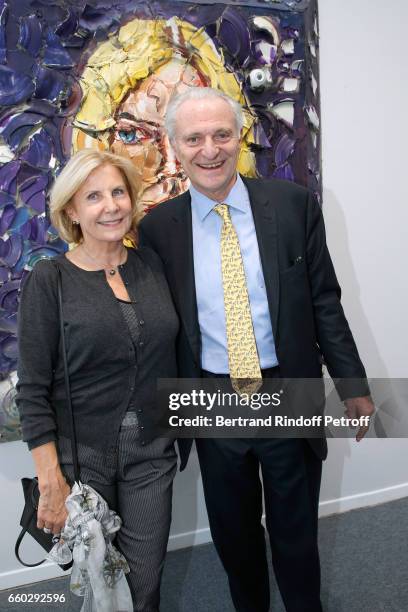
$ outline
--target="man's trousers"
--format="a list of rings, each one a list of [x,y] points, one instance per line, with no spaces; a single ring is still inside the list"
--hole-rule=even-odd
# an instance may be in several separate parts
[[[198,439],[196,441],[211,532],[216,549],[228,575],[231,594],[237,612],[268,612],[270,599],[268,571],[264,530],[261,523],[262,511],[262,486],[259,471],[262,475],[266,520],[272,554],[272,562],[278,586],[287,612],[321,612],[320,593],[320,569],[317,542],[317,527],[318,505],[322,463],[313,452],[306,440],[300,439]]]

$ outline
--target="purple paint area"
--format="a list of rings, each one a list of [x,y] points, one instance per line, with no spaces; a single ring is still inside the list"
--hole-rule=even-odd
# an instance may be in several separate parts
[[[67,16],[57,27],[55,31],[56,35],[66,43],[66,40],[75,35],[78,25],[79,18],[78,13],[75,9],[69,8],[67,12]]]
[[[16,178],[21,165],[20,161],[15,160],[3,165],[0,169],[0,190],[8,195],[8,196],[16,194],[16,187],[17,183]]]
[[[283,134],[279,140],[276,146],[275,153],[275,162],[278,167],[284,164],[293,153],[296,145],[296,139],[292,138],[286,134]]]
[[[11,195],[7,193],[4,193],[0,192],[0,209],[1,209],[8,205],[12,205],[15,206],[15,198]]]
[[[0,220],[0,235],[3,235],[9,228],[13,222],[16,216],[17,212],[15,206],[10,204],[3,208],[2,214]]]
[[[0,349],[6,358],[14,360],[18,358],[17,337],[10,335],[1,341],[0,345]]]
[[[294,179],[294,174],[292,168],[289,163],[285,163],[278,168],[273,172],[273,177],[285,180],[293,181]]]
[[[269,148],[272,146],[270,140],[266,134],[262,124],[260,120],[254,127],[254,139],[257,145],[263,148]]]
[[[24,222],[19,229],[20,234],[22,235],[24,240],[40,244],[44,244],[47,240],[47,233],[50,227],[50,223],[48,219],[44,216],[36,216]]]
[[[9,271],[7,267],[1,265],[0,268],[0,283],[2,284],[6,282],[9,278]],[[2,319],[0,317],[0,326],[1,324]]]
[[[35,86],[34,97],[47,100],[52,103],[56,103],[62,94],[66,85],[66,77],[58,71],[41,66],[37,66],[35,69]]]
[[[22,17],[20,21],[20,29],[19,46],[27,50],[29,54],[35,57],[38,54],[42,47],[42,23],[35,14],[24,17]]]
[[[24,112],[14,115],[9,115],[5,122],[5,124],[1,131],[1,135],[4,140],[9,146],[14,151],[20,148],[22,144],[35,127],[40,126],[44,121],[44,117],[42,114],[33,112]]]
[[[221,46],[234,58],[234,62],[238,62],[241,67],[245,68],[249,60],[251,47],[250,42],[250,34],[247,19],[233,8],[227,7],[218,21],[218,31],[217,38]]]
[[[17,235],[12,235],[6,240],[0,239],[0,264],[8,267],[12,268],[16,265],[20,258],[22,254],[23,250],[23,240],[21,236]],[[0,292],[1,294],[1,287]]]
[[[34,168],[39,168],[48,169],[52,152],[52,141],[48,134],[43,129],[40,133],[36,134],[32,137],[26,150],[21,154],[20,159],[28,163]]]
[[[36,213],[41,214],[45,212],[45,189],[48,184],[48,177],[44,176],[40,176],[36,177],[32,177],[23,183],[20,188],[20,196],[26,206],[34,210]]]
[[[0,331],[5,333],[16,334],[17,328],[17,316],[18,315],[14,314],[4,316],[0,320]],[[2,270],[0,267],[0,279],[2,275]],[[5,277],[3,282],[7,281],[7,277]]]
[[[27,76],[23,74],[19,74],[6,66],[0,64],[0,105],[5,106],[15,105],[27,99],[34,92],[34,86],[32,80]]]
[[[20,280],[15,280],[4,283],[0,289],[0,307],[9,313],[14,313],[17,311],[18,303],[18,292],[20,285]]]
[[[68,51],[63,46],[58,36],[49,28],[46,34],[46,48],[43,60],[45,66],[49,68],[66,69],[72,68],[74,64]]]
[[[0,6],[0,64],[4,64],[6,62],[7,54],[6,29],[6,25],[8,14],[8,7],[4,2]]]
[[[276,58],[277,54],[277,49],[275,45],[271,44],[267,47],[267,51],[265,50],[264,41],[257,39],[259,40],[252,40],[252,53],[253,57],[258,64],[262,66],[269,65],[273,64]]]
[[[115,23],[120,24],[121,13],[120,9],[112,6],[112,2],[102,2],[104,1],[98,3],[97,7],[86,4],[79,20],[79,26],[90,31],[95,31],[98,29],[108,29]]]

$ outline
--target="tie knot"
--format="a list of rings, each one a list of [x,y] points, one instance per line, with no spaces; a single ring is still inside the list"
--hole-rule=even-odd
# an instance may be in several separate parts
[[[230,217],[229,208],[227,204],[221,203],[214,206],[213,210],[221,217],[224,222],[229,221],[230,221]]]

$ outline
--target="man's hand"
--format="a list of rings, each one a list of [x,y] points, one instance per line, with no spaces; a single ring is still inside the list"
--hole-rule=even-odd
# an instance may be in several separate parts
[[[366,416],[371,417],[375,411],[375,407],[373,402],[371,396],[364,396],[362,397],[358,397],[347,399],[344,403],[346,408],[345,413],[347,417],[353,419],[362,417]],[[368,430],[370,426],[361,426],[358,431],[356,435],[356,441],[358,442],[364,437]]]

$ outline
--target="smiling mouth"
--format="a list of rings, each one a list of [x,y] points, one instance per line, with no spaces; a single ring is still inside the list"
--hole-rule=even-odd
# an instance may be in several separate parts
[[[208,170],[214,170],[220,168],[224,164],[225,160],[222,160],[222,161],[214,163],[208,164],[197,164],[201,169]]]
[[[123,219],[121,218],[119,219],[112,220],[106,221],[102,221],[96,222],[99,224],[107,226],[114,225],[121,223]]]

